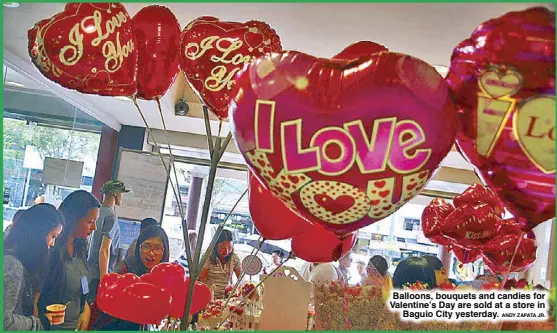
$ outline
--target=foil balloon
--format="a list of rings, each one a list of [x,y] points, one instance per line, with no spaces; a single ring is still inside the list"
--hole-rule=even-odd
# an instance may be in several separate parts
[[[534,263],[536,259],[536,254],[537,248],[535,239],[529,238],[522,235],[510,234],[494,237],[492,240],[483,246],[482,250],[484,263],[494,272],[505,274],[508,272],[523,272],[530,268]]]
[[[503,216],[505,212],[504,210],[504,206],[500,199],[487,188],[479,184],[475,183],[467,188],[463,193],[456,196],[453,200],[453,205],[457,208],[468,205],[475,205],[479,203],[486,203],[494,209],[494,213],[499,216]]]
[[[442,226],[447,222],[446,218],[456,209],[447,201],[440,198],[434,198],[432,202],[425,207],[423,211],[421,220],[423,235],[436,244],[445,245],[451,245],[451,240],[442,235],[441,232]]]
[[[353,60],[370,55],[376,53],[381,52],[385,52],[390,51],[386,47],[380,44],[370,41],[361,41],[350,45],[343,50],[331,59],[348,60]]]
[[[112,313],[106,312],[111,316],[135,323],[144,325],[153,324],[160,324],[163,319],[170,313],[170,306],[172,298],[169,292],[158,286],[152,284],[141,282],[137,282],[123,289],[120,297],[115,300],[117,306],[112,309]]]
[[[181,30],[178,21],[172,12],[167,7],[156,5],[151,5],[141,9],[132,19],[133,32],[135,36],[138,55],[137,92],[137,97],[148,100],[157,99],[164,95],[176,78],[179,72],[179,56],[180,36]]]
[[[249,21],[244,23],[220,21],[218,18],[205,16],[190,22],[183,31],[181,37],[181,67],[188,81],[206,106],[221,120],[228,118],[228,105],[232,95],[231,90],[234,84],[234,77],[241,68],[253,59],[267,53],[282,50],[280,39],[274,30],[264,22],[256,21]]]
[[[456,132],[456,111],[448,88],[442,78],[433,67],[411,56],[387,52],[369,54],[352,61],[340,59],[320,59],[300,52],[286,51],[260,57],[245,67],[236,78],[230,105],[230,112],[233,136],[250,169],[265,186],[291,209],[314,224],[318,223],[341,236],[387,217],[419,193],[453,145]]]
[[[284,240],[300,234],[309,229],[309,222],[295,213],[287,207],[267,189],[261,183],[261,182],[249,172],[249,209],[252,220],[260,235],[266,240]]]
[[[482,254],[481,250],[477,249],[475,249],[467,250],[456,246],[452,246],[451,249],[455,256],[461,263],[465,264],[474,262],[480,258]]]
[[[309,230],[299,235],[293,237],[291,243],[292,252],[298,257],[306,261],[314,263],[323,263],[337,261],[351,251],[355,243],[356,239],[355,233],[340,237],[318,225],[312,225]]]
[[[130,18],[122,3],[68,3],[63,11],[50,19],[41,21],[28,31],[28,51],[33,63],[46,78],[57,83],[66,88],[73,89],[83,93],[112,96],[131,96],[136,92],[137,54],[137,47]]]
[[[502,223],[502,218],[496,214],[492,206],[484,203],[474,205],[468,205],[459,207],[446,218],[446,222],[440,230],[441,234],[452,240],[453,244],[469,249],[479,247],[497,234]]]
[[[450,68],[446,80],[453,90],[459,112],[459,130],[457,141],[458,148],[476,168],[481,180],[499,196],[509,211],[514,215],[525,230],[530,230],[538,224],[555,217],[555,13],[543,7],[537,7],[510,13],[480,25],[469,38],[458,45],[453,51]]]

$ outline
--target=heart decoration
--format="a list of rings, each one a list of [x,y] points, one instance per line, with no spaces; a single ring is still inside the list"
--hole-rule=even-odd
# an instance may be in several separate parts
[[[433,242],[442,245],[450,245],[451,243],[450,239],[444,237],[441,233],[443,226],[447,221],[447,217],[456,209],[447,201],[440,198],[435,198],[431,203],[424,208],[421,220],[424,236],[431,240]]]
[[[490,269],[495,273],[520,272],[526,271],[528,269],[533,265],[536,259],[536,254],[537,248],[535,239],[528,238],[524,236],[518,237],[515,235],[510,234],[500,236],[493,239],[483,247],[483,260]],[[519,240],[520,240],[520,244],[516,247]],[[510,266],[512,259],[512,267]]]
[[[64,11],[54,16],[50,19],[41,21],[28,31],[29,44],[28,49],[32,61],[44,76],[66,88],[73,89],[83,93],[112,96],[131,96],[136,92],[137,54],[136,43],[132,28],[131,20],[124,6],[119,3],[71,3],[66,5]]]
[[[218,18],[205,16],[190,22],[183,31],[181,37],[181,67],[185,74],[187,80],[206,106],[221,120],[228,118],[228,104],[233,95],[231,91],[236,73],[246,64],[255,58],[270,52],[276,52],[282,49],[280,39],[274,30],[264,22],[256,21],[249,21],[244,23],[220,21]]]
[[[298,214],[313,223],[318,223],[341,236],[387,217],[419,193],[452,147],[456,133],[456,111],[448,89],[442,78],[433,67],[413,57],[386,51],[358,56],[357,60],[321,59],[299,52],[285,51],[260,57],[245,67],[236,77],[230,109],[233,136],[250,169],[271,192]]]
[[[356,241],[356,237],[355,233],[340,237],[318,225],[311,225],[307,231],[299,235],[293,237],[291,243],[292,252],[298,257],[306,261],[314,263],[323,263],[337,261],[351,251]]]
[[[118,306],[113,309],[112,313],[108,313],[117,318],[143,325],[154,324],[158,324],[168,315],[172,298],[168,291],[164,290],[160,287],[152,284],[141,282],[137,282],[125,288],[116,301]]]
[[[453,51],[450,68],[446,80],[453,90],[460,116],[457,143],[459,150],[475,166],[482,181],[497,194],[508,209],[518,220],[524,230],[530,230],[538,224],[555,217],[555,18],[555,12],[542,7],[535,7],[522,11],[509,13],[480,25],[469,38],[458,45]]]

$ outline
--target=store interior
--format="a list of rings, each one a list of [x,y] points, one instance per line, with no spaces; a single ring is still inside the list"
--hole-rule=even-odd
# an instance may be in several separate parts
[[[188,212],[188,205],[203,203],[210,166],[202,103],[181,73],[160,102],[166,125],[165,132],[155,101],[137,101],[154,136],[148,137],[141,117],[130,98],[84,94],[64,88],[42,76],[30,60],[27,49],[27,31],[34,23],[63,10],[63,3],[20,3],[11,7],[4,7],[3,81],[4,85],[3,131],[4,139],[4,230],[10,225],[14,214],[39,202],[59,205],[67,195],[78,188],[90,191],[98,196],[103,182],[118,175],[123,151],[128,150],[167,156],[172,153],[179,186],[180,200],[174,195],[171,182],[167,179],[164,196],[155,200],[163,206],[159,216],[148,216],[159,219],[170,240],[170,259],[174,260],[183,254],[184,244],[180,207]],[[183,27],[198,16],[209,15],[232,21],[261,20],[267,22],[280,33],[284,49],[300,50],[316,56],[330,57],[350,43],[361,40],[371,40],[386,45],[393,51],[413,55],[433,65],[442,76],[447,74],[452,49],[482,22],[510,11],[524,9],[538,4],[503,3],[437,4],[374,4],[306,3],[302,4],[192,3],[185,4],[167,3]],[[391,275],[399,262],[410,256],[434,255],[446,262],[449,278],[457,282],[470,282],[485,269],[482,260],[462,265],[453,254],[424,236],[421,219],[424,208],[435,198],[451,199],[476,182],[482,184],[472,165],[453,147],[423,191],[392,215],[358,230],[352,260],[367,263],[372,256],[380,254],[388,260]],[[204,250],[208,247],[219,225],[248,187],[248,168],[236,145],[231,143],[227,148],[219,165],[213,190],[209,221],[203,242]],[[537,257],[535,264],[526,272],[510,275],[516,279],[525,278],[535,285],[553,288],[555,281],[555,219],[536,227]],[[234,231],[236,250],[241,259],[251,254],[259,239],[259,234],[251,219],[247,194],[239,201],[228,221],[228,229]],[[70,178],[67,164],[63,179],[45,180],[45,158],[75,161],[81,171],[77,187],[74,173]],[[271,265],[273,251],[278,249],[288,254],[291,250],[289,240],[267,241],[267,246],[257,254],[265,266]],[[122,216],[120,222],[123,233],[130,235],[122,244],[122,251],[126,250],[138,229],[139,219]],[[211,115],[210,125],[213,135],[218,132],[223,139],[230,131],[230,124]],[[127,3],[126,7],[131,17],[147,4]],[[301,259],[293,259],[288,264],[300,271],[305,262]],[[179,101],[187,103],[188,111],[182,114],[174,109]],[[196,221],[187,221],[188,225],[196,227]],[[541,4],[553,10],[555,5]],[[193,215],[200,220],[200,210]]]

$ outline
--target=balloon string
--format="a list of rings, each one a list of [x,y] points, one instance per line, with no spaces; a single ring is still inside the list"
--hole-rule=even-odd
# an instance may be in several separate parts
[[[147,131],[148,137],[150,137],[153,142],[155,146],[159,146],[145,117],[142,111],[137,102],[136,96],[132,96],[132,100],[141,117],[143,121]],[[174,185],[174,183],[170,174],[170,169],[169,171],[170,163],[169,159],[169,165],[166,164],[163,156],[159,151],[158,156],[159,156],[166,173],[169,177],[169,179],[175,198],[177,201],[181,200],[177,191],[176,190],[178,187]],[[188,263],[191,262],[191,253],[189,249],[189,237],[185,236],[184,241],[186,245],[186,256],[189,251],[190,253],[190,257]],[[187,235],[187,230],[183,228],[185,235]],[[182,225],[184,222],[182,218]]]
[[[167,143],[170,157],[171,168],[173,172],[175,178],[178,196],[176,199],[179,205],[179,212],[180,214],[182,227],[186,253],[186,258],[188,263],[192,262],[191,250],[189,242],[189,238],[187,233],[188,229],[186,223],[184,223],[185,217],[179,186],[179,181],[173,154],[169,137],[168,132],[163,114],[161,104],[158,96],[155,100],[157,104]]]

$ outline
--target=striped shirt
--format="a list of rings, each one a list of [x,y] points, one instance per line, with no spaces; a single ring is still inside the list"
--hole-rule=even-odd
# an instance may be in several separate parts
[[[234,274],[234,270],[241,269],[240,259],[237,254],[233,254],[230,262],[222,266],[218,257],[215,264],[211,263],[211,258],[209,258],[203,267],[208,269],[208,275],[206,283],[214,292],[215,299],[224,299],[224,292],[226,288],[232,281],[232,275]]]
[[[184,252],[180,257],[175,260],[175,262],[179,263],[185,270],[186,274],[186,277],[190,277],[188,265],[187,258]]]

